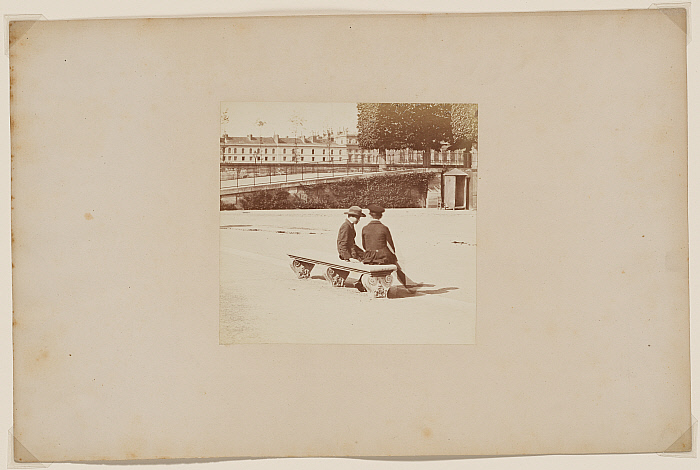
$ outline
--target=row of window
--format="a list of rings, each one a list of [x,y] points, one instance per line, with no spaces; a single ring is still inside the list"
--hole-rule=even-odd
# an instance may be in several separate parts
[[[231,155],[227,155],[222,157],[222,161],[238,161],[238,156],[233,154],[233,160],[231,159]],[[276,157],[271,157],[271,160],[268,160],[268,156],[265,156],[263,160],[263,157],[258,157],[258,161],[272,161],[276,161]],[[255,161],[255,156],[250,156],[248,161]],[[241,161],[246,161],[246,157],[242,155],[241,157]],[[287,161],[287,157],[285,156],[279,161]],[[333,163],[333,157],[329,157],[328,161]],[[299,161],[305,161],[303,156],[299,158]],[[322,160],[318,160],[325,162],[327,157],[322,157]],[[315,157],[311,157],[311,161],[316,161]]]
[[[367,163],[375,159],[363,159],[359,156],[354,157],[349,157],[348,162],[355,162],[359,163],[363,161]],[[233,160],[231,155],[226,155],[222,157],[222,162],[238,161],[238,156],[233,154]],[[275,156],[268,160],[268,157],[259,157],[258,160],[259,161],[277,161]],[[342,160],[334,160],[331,156],[328,161],[329,163],[336,162],[342,162]],[[255,162],[255,156],[250,156],[247,161]],[[322,157],[322,160],[319,160],[319,162],[327,162],[326,157]],[[279,161],[288,161],[286,155]],[[246,157],[241,155],[241,161],[246,161]],[[315,157],[311,157],[311,162],[316,162]],[[299,161],[305,161],[303,157],[299,157]]]
[[[238,153],[238,148],[226,147],[225,153],[229,154],[234,153]],[[253,155],[253,148],[248,148],[248,153]],[[268,148],[264,148],[264,154],[268,154]],[[271,148],[271,154],[275,154],[275,148]],[[287,154],[287,149],[283,147],[283,154]],[[334,149],[330,149],[330,155],[334,155]],[[241,153],[245,154],[245,148],[241,148]],[[300,154],[304,154],[304,148],[300,149]],[[315,153],[315,149],[311,149],[311,154],[314,155]],[[338,154],[341,155],[342,153],[342,149],[338,149]],[[326,149],[322,149],[324,156],[326,153]],[[256,153],[260,149],[256,149]],[[294,151],[290,152],[294,154]]]

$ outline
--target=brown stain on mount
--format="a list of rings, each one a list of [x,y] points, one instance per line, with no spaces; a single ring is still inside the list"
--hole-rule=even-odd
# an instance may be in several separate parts
[[[49,354],[47,350],[46,349],[42,349],[35,359],[37,363],[45,362],[48,358]]]
[[[432,430],[431,429],[426,427],[422,430],[422,434],[424,438],[431,438],[433,434]]]
[[[84,216],[86,220],[92,220],[95,218],[89,213],[85,213]]]

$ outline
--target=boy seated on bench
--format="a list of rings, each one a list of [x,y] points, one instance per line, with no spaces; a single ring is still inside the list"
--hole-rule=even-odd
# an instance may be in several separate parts
[[[365,252],[355,243],[356,232],[354,227],[359,221],[361,217],[365,217],[365,215],[359,206],[352,206],[345,213],[347,216],[339,230],[337,240],[337,247],[339,258],[345,261],[360,262],[364,259]],[[356,289],[364,292],[366,290],[359,279],[355,284]]]
[[[389,228],[380,221],[385,210],[383,207],[377,204],[369,204],[368,209],[372,220],[362,229],[362,241],[363,247],[366,251],[363,260],[364,264],[397,264],[397,259],[393,240]]]
[[[385,210],[383,207],[377,204],[370,204],[368,208],[370,216],[373,219],[362,229],[362,241],[363,247],[366,251],[362,261],[366,264],[393,264],[397,266],[397,278],[406,288],[410,288],[407,283],[409,280],[399,265],[393,240],[389,228],[380,221]]]

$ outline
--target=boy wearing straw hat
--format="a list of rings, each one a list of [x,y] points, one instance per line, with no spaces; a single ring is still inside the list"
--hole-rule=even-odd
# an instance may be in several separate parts
[[[355,260],[360,261],[364,258],[364,252],[355,242],[356,232],[354,226],[358,223],[360,218],[365,216],[362,210],[359,206],[352,206],[345,213],[347,217],[339,229],[337,240],[337,248],[340,259],[347,261]]]
[[[345,213],[347,217],[339,229],[337,241],[337,248],[340,259],[347,261],[360,262],[364,259],[365,252],[355,243],[356,232],[354,226],[358,223],[360,218],[365,216],[362,210],[359,206],[352,206]],[[354,285],[359,290],[364,293],[365,289],[360,279]]]

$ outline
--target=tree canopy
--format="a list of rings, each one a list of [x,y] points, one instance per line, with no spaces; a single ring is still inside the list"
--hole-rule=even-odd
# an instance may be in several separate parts
[[[445,104],[417,103],[358,103],[358,129],[360,146],[364,148],[391,149],[411,148],[425,150],[441,148],[443,142],[452,142],[452,130],[450,116],[450,105]]]
[[[452,104],[452,111],[451,115],[452,121],[452,128],[454,139],[454,147],[470,149],[472,145],[478,142],[478,106],[475,104],[466,104],[461,103],[457,104]]]
[[[379,149],[381,155],[385,154],[386,149],[400,149],[409,148],[423,151],[424,162],[429,161],[429,150],[440,150],[445,145],[449,145],[453,148],[471,148],[471,144],[476,142],[478,135],[477,104],[413,103],[357,103],[359,144],[362,148]]]

